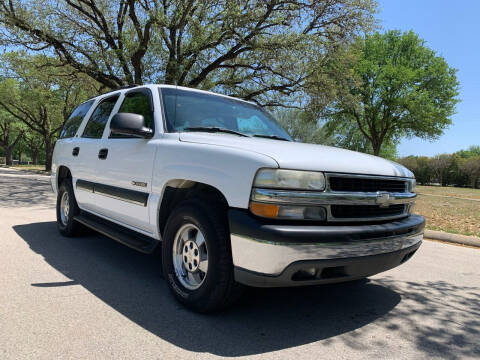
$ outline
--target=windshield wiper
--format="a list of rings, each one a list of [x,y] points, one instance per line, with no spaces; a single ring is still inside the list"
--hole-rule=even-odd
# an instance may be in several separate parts
[[[279,140],[286,141],[290,141],[289,139],[275,135],[269,135],[257,134],[251,135],[255,137],[267,138]]]
[[[245,137],[249,137],[249,136],[243,133],[225,128],[217,127],[187,127],[182,130],[189,131],[208,132],[214,133],[216,132],[220,132],[233,134]]]

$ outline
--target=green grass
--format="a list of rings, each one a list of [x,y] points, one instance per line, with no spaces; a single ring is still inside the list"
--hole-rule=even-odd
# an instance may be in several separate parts
[[[14,165],[16,166],[12,166],[12,168],[17,168],[23,170],[45,170],[45,165]]]
[[[426,218],[427,224],[427,229],[445,231],[445,232],[468,235],[480,236],[480,189],[474,189],[447,187],[425,186],[418,186],[417,191],[418,195],[414,212],[422,215]]]
[[[37,173],[40,173],[49,174],[50,172],[45,171],[45,166],[43,165],[16,165],[12,166],[0,165],[0,166],[5,167],[7,167],[19,170],[25,171],[29,171]]]

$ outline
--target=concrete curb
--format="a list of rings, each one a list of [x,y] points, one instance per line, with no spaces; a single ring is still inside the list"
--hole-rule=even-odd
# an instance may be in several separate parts
[[[472,246],[480,248],[480,238],[473,236],[468,236],[448,233],[440,231],[429,230],[425,230],[424,237],[428,239],[438,240],[453,243]]]

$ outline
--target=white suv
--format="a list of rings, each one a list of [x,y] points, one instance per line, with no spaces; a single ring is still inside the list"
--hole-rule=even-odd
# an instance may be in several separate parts
[[[55,146],[51,182],[57,194],[57,222],[60,233],[72,237],[83,224],[139,251],[151,253],[161,244],[163,273],[175,297],[193,310],[204,312],[221,308],[237,297],[244,285],[262,287],[293,286],[348,281],[363,278],[397,266],[410,258],[422,242],[424,219],[411,213],[415,197],[415,180],[412,173],[402,166],[381,158],[336,148],[294,142],[273,117],[255,104],[230,97],[192,89],[163,85],[149,85],[121,89],[99,96],[80,105],[68,119]]]

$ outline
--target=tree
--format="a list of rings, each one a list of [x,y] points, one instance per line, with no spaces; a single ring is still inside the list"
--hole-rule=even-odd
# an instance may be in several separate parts
[[[24,136],[25,130],[20,127],[18,122],[11,115],[4,111],[0,111],[0,147],[5,151],[6,165],[12,166],[12,155],[13,151],[18,144]]]
[[[315,118],[317,114],[308,110],[304,111],[296,109],[282,109],[275,113],[276,117],[282,125],[293,138],[302,142],[307,143],[319,144],[339,147],[355,151],[367,153],[372,153],[373,151],[370,145],[359,131],[349,124],[344,124],[343,128],[338,127],[332,132],[330,128]],[[380,154],[382,157],[393,160],[397,158],[396,144],[388,144],[388,146],[384,146]]]
[[[356,77],[343,84],[347,91],[338,93],[337,97],[327,109],[326,115],[331,127],[342,126],[346,123],[355,125],[371,145],[374,154],[378,156],[384,144],[396,144],[403,137],[418,137],[426,139],[437,139],[451,122],[450,117],[455,113],[459,84],[456,78],[456,70],[449,67],[445,60],[426,46],[424,41],[411,31],[404,33],[397,31],[389,31],[383,34],[377,33],[360,38],[350,47],[350,51],[358,54],[360,60],[354,63],[352,71]]]
[[[398,162],[406,167],[413,172],[416,178],[417,182],[424,185],[428,184],[432,182],[433,173],[431,161],[430,157],[422,156],[410,156],[398,159],[397,160]]]
[[[4,28],[2,39],[4,43],[54,55],[61,63],[89,76],[108,89],[128,84],[142,84],[146,82],[161,82],[216,90],[235,95],[267,105],[279,105],[275,95],[288,96],[301,91],[309,73],[308,69],[311,61],[329,53],[329,49],[342,45],[358,32],[368,30],[373,22],[372,16],[376,5],[374,0],[261,0],[230,1],[226,0],[118,0],[114,1],[106,0],[0,0],[0,23]],[[37,20],[48,17],[48,21]]]
[[[478,188],[480,179],[480,156],[473,156],[464,160],[461,164],[461,170],[467,175],[470,182],[469,185],[473,188]]]
[[[26,146],[25,146],[29,153],[31,160],[34,165],[38,165],[39,161],[39,156],[41,151],[44,150],[44,140],[39,134],[35,132],[30,131],[25,133],[24,138],[24,142]]]
[[[45,166],[47,171],[51,170],[51,161],[54,145],[59,131],[75,106],[88,98],[95,92],[95,82],[84,76],[79,76],[66,67],[62,67],[52,59],[41,55],[35,56],[29,56],[24,53],[7,53],[1,58],[9,71],[3,75],[10,77],[0,82],[0,107],[14,118],[24,123],[30,132],[35,132],[41,136],[45,152]]]
[[[475,156],[480,156],[480,146],[471,145],[467,150],[461,150],[455,153],[462,158],[466,159]]]
[[[458,162],[458,157],[454,155],[450,154],[440,154],[432,158],[430,162],[432,170],[433,175],[437,182],[441,184],[442,186],[446,186],[450,184],[455,184],[451,181],[455,178],[459,171]]]
[[[309,116],[306,112],[296,109],[278,110],[275,114],[280,123],[287,131],[293,139],[306,143],[329,145],[334,145],[334,141],[319,124],[310,120]]]

